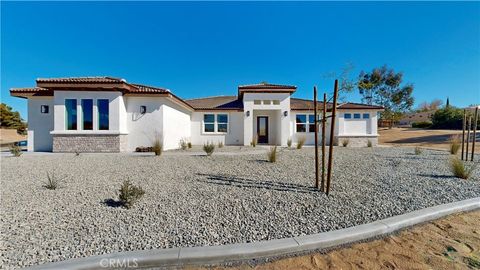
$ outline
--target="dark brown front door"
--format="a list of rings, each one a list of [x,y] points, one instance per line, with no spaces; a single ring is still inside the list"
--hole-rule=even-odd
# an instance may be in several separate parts
[[[268,117],[266,116],[258,116],[257,119],[257,137],[258,143],[263,144],[268,144]]]

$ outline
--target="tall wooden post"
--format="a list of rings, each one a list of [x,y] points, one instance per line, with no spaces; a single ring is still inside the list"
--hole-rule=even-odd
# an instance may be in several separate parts
[[[327,105],[327,95],[328,94],[324,93],[323,101],[322,116],[322,170],[321,191],[325,193],[325,168],[326,148],[326,125],[327,117],[326,119]]]
[[[461,156],[461,160],[464,160],[464,153],[465,139],[466,117],[466,111],[465,108],[463,114],[462,131],[462,147]]]
[[[473,135],[472,150],[471,157],[471,161],[474,161],[475,146],[476,140],[476,134],[478,118],[478,105],[475,110],[474,118]]]
[[[467,126],[467,133],[466,142],[466,146],[465,161],[468,161],[469,146],[470,136],[471,123],[472,117],[470,116],[468,117]]]
[[[327,176],[327,181],[326,186],[327,184],[326,192],[327,196],[329,193],[331,184],[331,180],[333,164],[333,151],[335,124],[337,102],[338,90],[338,80],[335,80],[334,88],[334,92],[332,108],[331,123],[330,137],[329,148],[329,156]]]
[[[314,88],[314,123],[315,123],[314,127],[314,131],[315,139],[314,137],[315,149],[315,186],[318,190],[319,186],[319,171],[318,164],[319,166],[318,159],[318,135],[317,108],[317,89],[315,85]]]

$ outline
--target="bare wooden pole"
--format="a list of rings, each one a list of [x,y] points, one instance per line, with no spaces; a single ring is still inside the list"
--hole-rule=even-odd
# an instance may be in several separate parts
[[[331,123],[330,137],[329,148],[329,156],[327,176],[327,181],[326,186],[327,184],[326,192],[327,196],[329,193],[331,184],[331,180],[333,164],[333,151],[334,135],[335,127],[336,109],[337,105],[338,87],[338,80],[335,80],[334,88],[334,92],[332,108]]]
[[[467,126],[467,133],[466,142],[466,146],[465,161],[468,161],[469,146],[470,136],[471,123],[472,117],[470,116],[468,117]]]
[[[322,170],[321,191],[325,193],[325,168],[326,148],[326,124],[327,118],[326,120],[327,102],[327,95],[328,94],[324,93],[323,101],[322,116]]]
[[[314,123],[315,123],[314,127],[315,139],[314,137],[315,145],[315,186],[318,190],[319,186],[319,171],[318,164],[319,166],[318,159],[318,136],[317,107],[317,89],[315,85],[314,87]]]
[[[464,160],[464,153],[465,139],[466,117],[466,110],[464,109],[463,115],[462,132],[462,147],[461,156],[461,160]]]
[[[478,118],[478,105],[475,110],[474,118],[473,135],[472,150],[471,157],[471,161],[474,161],[475,146],[476,138],[476,134]]]

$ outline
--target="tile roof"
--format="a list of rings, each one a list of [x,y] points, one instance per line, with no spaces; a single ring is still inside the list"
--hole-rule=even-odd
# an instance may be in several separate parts
[[[297,88],[296,86],[288,85],[275,84],[265,83],[258,83],[260,84],[242,85],[238,86],[238,89],[241,90],[247,90],[258,89],[291,89],[296,90]]]
[[[38,83],[92,83],[126,83],[126,80],[120,78],[116,78],[103,76],[97,76],[93,77],[74,77],[52,78],[39,78],[35,81]]]
[[[133,86],[133,89],[131,89],[127,92],[132,93],[170,93],[170,90],[165,88],[156,87],[143,85],[141,84],[129,83],[129,85]]]
[[[218,96],[214,97],[210,97],[193,99],[184,100],[184,101],[197,110],[204,110],[208,109],[219,110],[243,110],[243,102],[236,96]]]
[[[341,103],[337,105],[338,110],[339,109],[347,109],[356,110],[354,109],[363,110],[367,109],[376,110],[381,110],[385,109],[382,106],[357,103],[352,103],[348,102],[346,103]],[[302,99],[296,98],[291,98],[291,109],[294,110],[313,110],[314,108],[314,104],[313,100]],[[327,103],[327,110],[331,110],[333,106],[334,105],[331,102]],[[317,101],[319,108],[322,108],[323,104],[323,102],[319,102]]]
[[[25,88],[12,88],[11,87],[10,92],[12,96],[20,97],[35,96],[53,96],[53,91],[50,90],[45,88],[37,87],[27,87]]]

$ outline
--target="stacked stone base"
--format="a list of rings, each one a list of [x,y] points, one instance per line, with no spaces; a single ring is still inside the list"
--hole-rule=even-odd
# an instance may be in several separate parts
[[[88,152],[95,153],[97,152],[102,153],[121,152],[125,151],[126,145],[126,135],[110,134],[63,134],[61,135],[57,134],[53,136],[53,152]]]
[[[378,137],[374,137],[356,136],[337,136],[335,141],[335,145],[342,146],[343,146],[343,142],[348,139],[348,143],[347,147],[367,147],[369,141],[371,142],[372,146],[377,146],[378,144]]]

